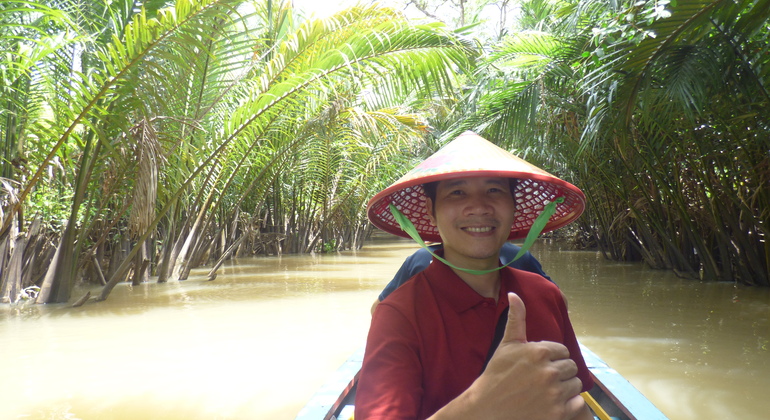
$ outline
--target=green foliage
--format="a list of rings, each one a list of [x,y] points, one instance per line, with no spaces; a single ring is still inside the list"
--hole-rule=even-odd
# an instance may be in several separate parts
[[[26,212],[39,218],[54,231],[59,230],[65,225],[71,210],[69,204],[73,198],[70,194],[68,197],[68,190],[65,189],[53,188],[47,184],[36,189],[32,192]]]
[[[320,21],[300,22],[289,3],[235,0],[207,0],[87,2],[43,0],[36,2],[3,2],[0,11],[0,66],[4,99],[0,112],[0,130],[6,141],[4,175],[15,182],[3,207],[3,232],[7,233],[17,214],[38,213],[64,227],[58,253],[40,293],[43,301],[66,301],[81,257],[90,254],[116,232],[127,231],[136,244],[102,293],[103,299],[128,268],[141,246],[160,226],[177,227],[160,247],[172,247],[179,235],[188,235],[175,272],[183,273],[203,253],[213,231],[227,229],[241,211],[254,214],[299,212],[309,230],[299,250],[309,250],[319,240],[326,244],[358,243],[365,237],[363,211],[373,169],[400,151],[405,138],[418,138],[421,120],[411,117],[409,103],[428,100],[434,95],[451,95],[455,85],[454,69],[468,69],[476,50],[437,24],[414,25],[393,9],[357,6]],[[308,198],[298,207],[283,208],[279,203],[293,201],[292,195]],[[277,218],[274,225],[285,231],[296,228]],[[345,236],[351,229],[362,232],[354,239]],[[289,168],[305,168],[301,174],[292,174]],[[382,143],[382,130],[393,130]]]
[[[52,227],[63,226],[59,257],[41,291],[42,299],[64,301],[83,259],[108,243],[117,232],[127,232],[134,246],[101,295],[103,299],[129,268],[141,245],[154,235],[158,260],[176,243],[184,244],[176,261],[167,261],[167,270],[180,275],[248,235],[255,250],[267,234],[286,235],[277,253],[357,247],[370,231],[364,213],[368,197],[462,130],[473,129],[587,190],[590,203],[583,225],[607,254],[616,258],[642,258],[656,266],[673,268],[686,275],[767,284],[768,272],[768,141],[770,1],[664,1],[532,0],[521,2],[522,12],[515,31],[506,28],[485,40],[508,34],[493,45],[481,45],[467,36],[481,25],[452,32],[444,24],[411,21],[392,8],[355,6],[322,20],[303,21],[287,2],[226,0],[124,1],[43,0],[0,2],[0,136],[3,140],[2,232],[8,234],[13,223],[41,214]]]
[[[337,245],[336,240],[331,240],[331,241],[323,243],[323,252],[326,253],[331,253],[336,251],[337,247]]]
[[[494,48],[474,90],[479,106],[465,121],[499,143],[533,152],[532,159],[585,189],[590,203],[583,224],[606,254],[617,259],[642,258],[653,266],[671,268],[685,276],[770,285],[767,220],[769,131],[768,92],[770,1],[564,1],[528,1],[523,16],[552,16],[543,25],[532,19],[526,22],[541,31],[519,32]]]

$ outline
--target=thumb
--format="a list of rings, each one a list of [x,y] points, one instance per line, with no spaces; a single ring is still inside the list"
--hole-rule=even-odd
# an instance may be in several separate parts
[[[509,306],[508,319],[501,343],[517,342],[522,343],[527,343],[526,330],[526,309],[524,304],[520,297],[517,294],[509,292],[508,294]]]

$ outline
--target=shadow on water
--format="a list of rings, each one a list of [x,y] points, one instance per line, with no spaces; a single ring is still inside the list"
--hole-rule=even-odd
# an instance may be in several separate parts
[[[215,281],[207,281],[208,269],[193,270],[188,281],[117,286],[107,301],[74,308],[62,305],[0,306],[0,390],[0,419],[291,419],[329,376],[365,340],[371,303],[405,258],[417,248],[407,240],[375,240],[359,252],[240,259],[224,265]],[[766,389],[770,389],[770,290],[738,287],[732,284],[702,283],[679,279],[667,272],[648,269],[641,265],[606,262],[595,252],[565,251],[559,244],[538,243],[532,251],[569,298],[570,313],[579,338],[628,379],[673,420],[738,418],[752,420],[767,419]]]

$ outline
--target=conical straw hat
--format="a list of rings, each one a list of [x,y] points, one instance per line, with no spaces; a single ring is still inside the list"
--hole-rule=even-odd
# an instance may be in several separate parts
[[[418,165],[389,187],[377,194],[369,201],[367,213],[371,222],[380,229],[398,236],[409,237],[400,227],[388,208],[391,203],[412,222],[423,240],[427,242],[442,242],[438,230],[431,223],[427,215],[425,205],[426,198],[421,184],[429,182],[477,176],[515,178],[519,180],[514,194],[516,214],[508,240],[524,238],[535,220],[547,204],[563,196],[564,202],[556,206],[556,211],[542,231],[552,231],[570,223],[581,215],[585,207],[585,197],[580,189],[519,158],[472,132],[468,131],[462,134]]]

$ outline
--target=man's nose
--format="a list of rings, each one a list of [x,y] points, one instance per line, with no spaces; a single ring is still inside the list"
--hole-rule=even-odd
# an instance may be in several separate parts
[[[491,206],[489,198],[481,194],[477,194],[470,196],[465,209],[466,214],[473,215],[484,215],[489,214],[493,211],[493,207]]]

